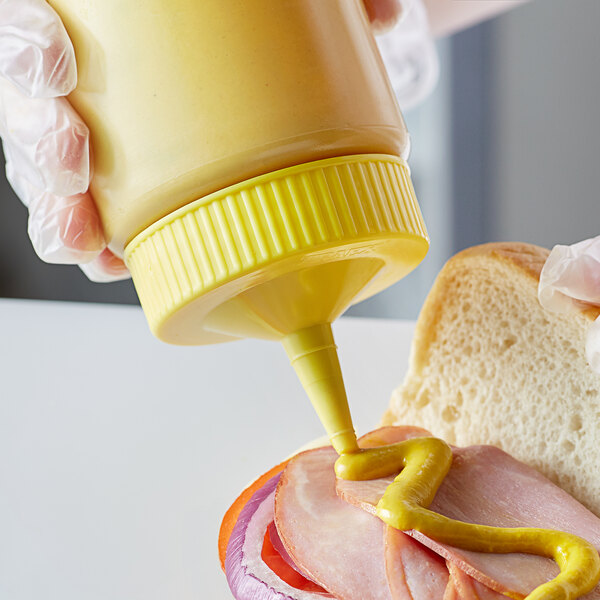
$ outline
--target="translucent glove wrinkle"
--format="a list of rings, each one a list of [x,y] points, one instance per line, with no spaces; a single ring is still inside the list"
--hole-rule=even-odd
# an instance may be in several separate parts
[[[57,196],[48,192],[41,192],[38,196],[33,198],[30,204],[28,230],[34,248],[39,257],[46,262],[65,264],[76,264],[93,260],[105,247],[103,233],[93,200],[87,194],[67,197]]]
[[[130,275],[124,263],[107,248],[95,259],[88,263],[79,265],[84,274],[93,282],[102,283],[111,282],[128,279]]]
[[[7,158],[6,176],[29,210],[28,232],[34,248],[39,257],[46,262],[73,264],[92,260],[106,247],[100,219],[95,205],[89,193],[75,195],[68,197],[62,197],[37,188],[21,176],[14,169],[10,154],[4,147]]]
[[[66,95],[75,88],[77,77],[73,46],[59,17],[45,0],[0,0],[0,74],[14,84],[21,92],[30,97],[47,98]]]
[[[600,236],[568,246],[558,244],[553,248],[542,270],[538,292],[540,302],[546,309],[556,312],[567,312],[581,308],[581,303],[600,305]]]
[[[18,170],[20,175],[37,187],[59,195],[72,195],[85,192],[89,186],[90,172],[89,149],[89,132],[87,127],[66,99],[61,98],[37,99],[23,97],[13,86],[4,81],[0,81],[0,134],[3,138],[5,146],[9,146],[14,168]]]
[[[568,313],[589,305],[600,306],[600,236],[568,246],[558,245],[553,248],[541,272],[538,293],[540,303],[548,310],[555,312]],[[587,360],[594,371],[600,373],[600,316],[588,329],[585,348]]]
[[[404,110],[410,109],[421,102],[432,92],[439,78],[439,61],[436,48],[430,33],[426,10],[421,0],[412,0],[411,4],[406,4],[406,9],[398,26],[392,31],[378,38],[377,42],[400,106]]]

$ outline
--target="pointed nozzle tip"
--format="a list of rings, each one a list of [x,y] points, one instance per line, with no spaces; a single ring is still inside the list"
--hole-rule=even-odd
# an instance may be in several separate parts
[[[337,352],[330,323],[312,326],[284,336],[283,343],[291,363],[328,434],[333,446],[339,453],[352,452],[358,449]]]

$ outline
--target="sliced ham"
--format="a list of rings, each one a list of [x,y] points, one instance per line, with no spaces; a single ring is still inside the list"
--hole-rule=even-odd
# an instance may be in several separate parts
[[[471,577],[464,571],[451,561],[447,561],[447,566],[456,596],[460,600],[505,600],[506,596],[489,588]]]
[[[459,595],[458,591],[452,578],[449,578],[449,580],[442,600],[463,600]]]
[[[445,562],[437,555],[404,533],[391,527],[386,527],[386,538],[385,562],[388,581],[393,598],[401,600],[443,600],[449,580],[449,574]]]
[[[530,467],[521,463],[499,449],[488,446],[475,446],[467,448],[455,448],[452,466],[430,507],[434,511],[460,521],[503,527],[529,526],[556,529],[579,535],[600,549],[600,520],[568,494]],[[407,532],[424,544],[459,567],[469,575],[494,590],[517,597],[524,597],[534,588],[556,576],[558,568],[551,559],[525,554],[491,554],[466,551],[438,543],[418,532]],[[338,494],[347,501],[373,513],[378,501],[393,478],[359,482],[338,480],[337,485]],[[400,427],[395,435],[391,428],[386,428],[385,443],[405,440],[405,429]],[[600,588],[596,589],[584,598],[593,599],[600,598]]]
[[[414,426],[386,426],[372,431],[359,438],[359,445],[364,448],[375,447],[396,443],[408,439],[420,437],[430,437],[433,435],[428,430]]]
[[[304,577],[310,580],[310,578],[307,573],[302,572],[299,566],[295,563],[286,550],[279,535],[274,521],[269,524],[267,532],[272,546],[284,562],[292,569]]]
[[[384,554],[384,524],[377,518],[341,500],[336,496],[334,465],[337,455],[332,448],[322,448],[300,454],[288,464],[278,486],[275,498],[275,521],[277,530],[286,550],[301,570],[340,600],[392,600],[386,577]]]
[[[484,600],[493,600],[504,597],[477,582],[456,567],[453,578],[449,576],[449,568],[441,557],[404,533],[388,526],[386,532],[386,569],[388,580],[393,597],[410,600]],[[360,439],[360,446],[365,447],[375,447],[417,437],[431,436],[431,433],[424,429],[415,427],[384,427],[367,434]],[[374,497],[380,497],[376,488]]]
[[[386,577],[386,565],[390,564],[389,552],[386,548],[386,526],[376,517],[369,515],[341,500],[336,495],[334,465],[337,455],[331,448],[321,448],[297,455],[284,470],[277,490],[275,504],[275,520],[277,531],[286,550],[301,572],[342,600],[396,599],[401,600],[441,600],[442,595],[426,595],[441,586],[435,581],[441,577],[446,585],[449,576],[445,565],[419,544],[399,532],[397,536],[407,539],[402,552],[403,563],[393,570],[391,590]],[[431,435],[426,430],[414,427],[380,429],[360,439],[362,444],[380,445],[394,442],[401,431],[404,439]],[[424,557],[431,563],[435,571],[420,582],[416,575],[424,570],[421,561]]]
[[[299,568],[294,563],[285,550],[277,532],[274,521],[272,521],[269,525],[265,534],[261,556],[263,562],[285,582],[295,588],[316,593],[323,597],[332,598],[334,597],[313,581],[306,577],[306,574],[300,572]]]

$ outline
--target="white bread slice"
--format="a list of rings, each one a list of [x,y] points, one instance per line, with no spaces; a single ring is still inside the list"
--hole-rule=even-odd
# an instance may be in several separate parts
[[[421,426],[447,441],[458,445],[493,444],[537,468],[600,516],[600,377],[591,370],[585,359],[584,344],[586,328],[600,311],[588,307],[575,314],[559,315],[544,310],[536,298],[539,275],[548,253],[546,249],[518,242],[478,246],[459,253],[444,266],[428,296],[417,323],[408,372],[403,383],[394,393],[384,424],[408,424]]]

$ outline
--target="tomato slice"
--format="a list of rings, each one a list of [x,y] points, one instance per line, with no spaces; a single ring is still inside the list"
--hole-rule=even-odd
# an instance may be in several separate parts
[[[225,573],[225,560],[226,552],[229,540],[241,511],[256,491],[262,487],[268,480],[282,472],[289,461],[289,459],[274,467],[270,470],[261,476],[242,492],[229,508],[225,514],[219,532],[218,545],[219,557],[222,569]]]
[[[332,597],[325,589],[312,581],[306,578],[287,563],[282,557],[273,545],[269,532],[269,527],[265,533],[261,555],[262,559],[269,568],[282,580],[289,585],[297,589],[312,592],[321,593],[329,597]]]

